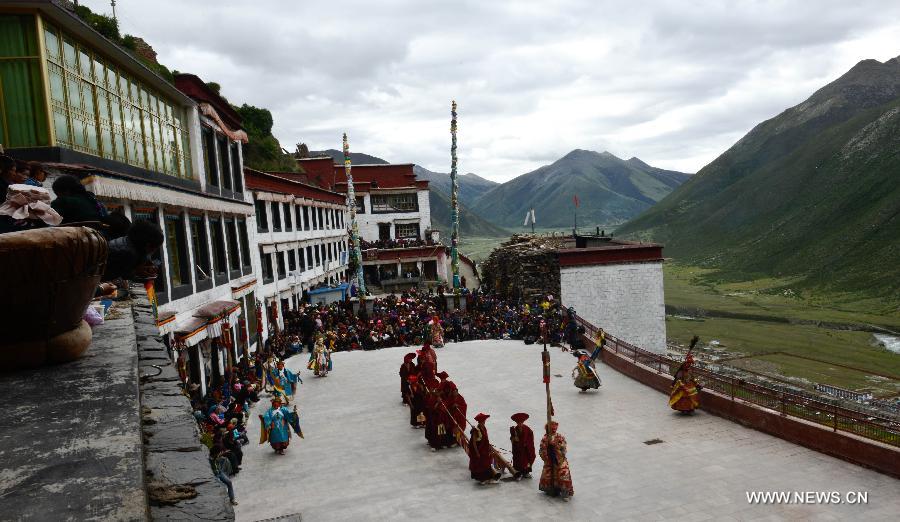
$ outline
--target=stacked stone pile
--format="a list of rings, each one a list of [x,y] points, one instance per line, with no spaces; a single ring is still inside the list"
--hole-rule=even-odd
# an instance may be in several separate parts
[[[504,297],[513,299],[522,298],[529,300],[550,294],[558,297],[560,293],[560,275],[556,249],[565,248],[570,238],[563,236],[545,235],[515,234],[498,248],[494,249],[482,267],[485,288],[496,291]]]

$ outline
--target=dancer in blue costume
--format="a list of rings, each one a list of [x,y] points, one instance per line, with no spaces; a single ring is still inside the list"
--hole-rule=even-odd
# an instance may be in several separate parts
[[[292,429],[303,439],[303,435],[299,425],[299,416],[295,407],[293,411],[282,405],[280,396],[276,395],[271,399],[272,403],[270,408],[264,415],[260,415],[261,430],[260,444],[268,441],[277,454],[283,455],[290,442]]]
[[[286,368],[283,361],[278,361],[274,368],[270,369],[269,380],[271,385],[274,389],[274,393],[284,396],[285,400],[285,404],[290,405],[290,399],[295,395],[296,387],[298,382],[302,385],[302,381],[297,374]]]

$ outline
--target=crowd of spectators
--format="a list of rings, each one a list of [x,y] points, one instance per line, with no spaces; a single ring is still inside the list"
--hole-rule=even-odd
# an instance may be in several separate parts
[[[360,240],[360,246],[361,250],[380,249],[410,248],[428,246],[434,246],[440,244],[435,242],[430,238],[426,239],[412,238],[398,238],[393,239],[370,241]]]
[[[466,301],[464,310],[447,308],[447,297],[440,292],[420,292],[412,289],[401,294],[393,294],[373,300],[371,314],[363,310],[355,315],[350,303],[342,302],[315,305],[305,304],[298,309],[285,312],[283,331],[269,337],[266,348],[281,356],[289,356],[306,348],[312,352],[316,334],[324,334],[328,348],[334,351],[369,350],[397,346],[419,346],[430,340],[432,325],[439,324],[446,342],[490,339],[519,339],[531,344],[539,337],[541,321],[545,321],[549,329],[551,342],[560,342],[568,320],[559,313],[559,304],[550,296],[542,300],[510,302],[494,295],[477,291],[460,296]]]

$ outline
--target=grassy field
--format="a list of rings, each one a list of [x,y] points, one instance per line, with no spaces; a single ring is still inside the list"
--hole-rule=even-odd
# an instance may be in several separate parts
[[[873,325],[900,333],[900,308],[898,304],[847,294],[817,294],[794,292],[790,279],[759,279],[737,283],[727,281],[713,270],[667,262],[664,266],[665,301],[668,306],[697,311],[707,316],[701,321],[667,317],[668,339],[686,345],[695,333],[705,342],[717,339],[728,353],[725,358],[747,356],[726,363],[777,378],[787,380],[810,388],[816,383],[824,383],[855,390],[870,390],[883,397],[900,395],[900,356],[875,345],[871,332],[846,329],[837,325]],[[460,242],[460,251],[479,263],[506,238],[463,237]],[[715,317],[718,313],[741,314],[742,318]],[[893,380],[873,375],[878,373],[897,377]],[[552,230],[538,230],[545,234]]]
[[[717,280],[715,271],[669,263],[664,267],[666,305],[707,311],[712,315],[721,312],[758,316],[759,320],[707,317],[703,321],[687,320],[671,317],[667,318],[667,334],[669,339],[684,344],[696,333],[703,341],[718,340],[724,349],[735,355],[742,354],[754,357],[728,363],[774,377],[797,378],[797,384],[825,383],[856,390],[873,390],[877,395],[890,396],[900,394],[900,356],[876,345],[870,332],[828,328],[814,324],[775,322],[779,320],[878,325],[895,331],[900,330],[900,312],[889,303],[845,295],[831,296],[797,295],[790,291],[790,280],[764,279],[740,283],[724,283]],[[867,372],[896,376],[897,380],[886,379]],[[799,358],[792,355],[814,358],[821,362]]]

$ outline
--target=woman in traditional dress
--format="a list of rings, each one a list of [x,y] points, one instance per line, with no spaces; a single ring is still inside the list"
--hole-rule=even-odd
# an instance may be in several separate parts
[[[672,383],[672,387],[670,393],[669,405],[673,409],[686,414],[692,413],[699,405],[699,393],[701,386],[695,381],[692,370],[694,362],[692,351],[699,339],[696,335],[691,342],[690,348],[686,356],[684,361],[675,373]]]
[[[567,449],[567,441],[561,434],[557,433],[558,423],[552,420],[545,428],[545,434],[540,443],[539,454],[544,463],[538,489],[552,496],[559,496],[565,500],[569,499],[574,493],[568,462],[566,457]]]
[[[439,348],[444,346],[444,342],[443,335],[444,331],[442,326],[438,315],[434,315],[430,323],[431,339],[431,345],[435,347]]]

